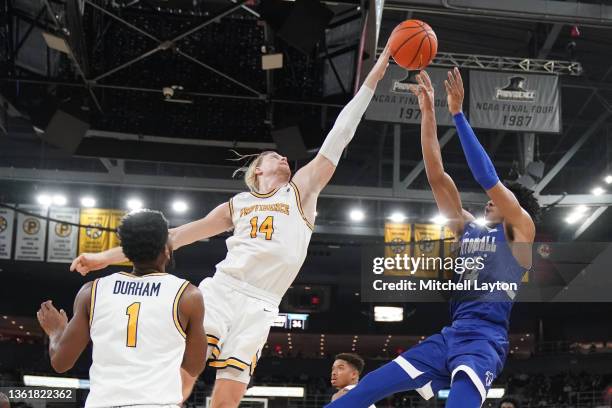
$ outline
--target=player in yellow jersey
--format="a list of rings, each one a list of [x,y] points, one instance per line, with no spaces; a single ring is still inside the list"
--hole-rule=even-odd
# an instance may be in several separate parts
[[[180,375],[181,369],[191,376],[197,376],[203,371],[206,351],[206,337],[201,322],[204,317],[204,305],[201,291],[190,283],[165,272],[165,268],[171,257],[171,248],[168,242],[168,223],[160,212],[144,210],[130,213],[123,218],[119,231],[123,250],[134,265],[132,273],[116,273],[85,284],[76,296],[72,318],[69,322],[64,311],[58,311],[50,301],[43,303],[37,315],[42,327],[50,338],[49,351],[52,367],[58,372],[65,372],[73,366],[91,339],[93,344],[92,363],[90,370],[90,392],[85,406],[89,408],[118,407],[158,408],[165,407],[178,407],[184,399]]]
[[[210,364],[218,369],[212,400],[212,408],[236,408],[244,394],[274,319],[281,299],[295,278],[305,259],[314,223],[317,198],[333,175],[342,153],[352,138],[379,81],[383,76],[388,65],[389,51],[387,46],[377,61],[358,92],[340,114],[315,158],[292,175],[286,158],[273,151],[260,153],[245,169],[245,181],[250,191],[238,194],[213,210],[204,218],[171,230],[172,242],[176,248],[234,229],[233,235],[226,241],[228,250],[226,258],[217,265],[214,277],[205,279],[200,286],[205,298],[207,312],[204,324],[208,338]],[[83,254],[73,261],[71,268],[83,274],[125,260],[120,247],[98,254]],[[192,386],[196,379],[184,374],[183,379],[186,386]]]

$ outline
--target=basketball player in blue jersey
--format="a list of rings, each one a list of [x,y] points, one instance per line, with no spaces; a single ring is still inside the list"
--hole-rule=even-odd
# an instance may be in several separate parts
[[[417,84],[410,89],[418,98],[422,113],[421,142],[427,177],[439,210],[449,221],[449,226],[462,245],[458,256],[465,258],[482,258],[484,267],[454,275],[454,282],[472,280],[480,284],[500,282],[520,284],[523,275],[531,266],[531,248],[535,235],[535,219],[539,206],[530,191],[515,185],[507,186],[500,182],[492,162],[476,137],[462,112],[463,84],[458,69],[453,69],[445,82],[449,109],[453,117],[464,153],[473,176],[490,198],[484,209],[485,225],[476,224],[474,216],[462,208],[459,192],[450,176],[444,170],[436,129],[434,106],[434,90],[428,75],[424,71],[417,75]],[[446,408],[479,408],[485,400],[489,387],[502,370],[508,349],[508,324],[515,292],[496,290],[492,292],[467,290],[453,292],[450,305],[452,324],[401,355],[391,362],[364,377],[354,389],[332,403],[328,407],[364,408],[388,395],[401,391],[416,390],[425,400],[433,397],[438,390],[450,387]]]

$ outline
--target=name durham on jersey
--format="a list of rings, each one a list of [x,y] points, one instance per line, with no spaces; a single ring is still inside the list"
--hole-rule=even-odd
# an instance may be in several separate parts
[[[113,294],[129,295],[136,296],[159,296],[160,286],[161,288],[161,282],[142,282],[126,281],[116,280],[113,290]]]
[[[382,280],[376,280],[372,283],[375,291],[413,291],[417,290],[426,291],[486,291],[488,292],[501,291],[505,292],[510,291],[518,291],[518,284],[498,281],[494,282],[486,282],[480,283],[476,280],[464,280],[460,282],[433,280],[410,281],[405,279],[397,282],[385,282]]]
[[[240,217],[246,216],[255,211],[255,212],[260,211],[264,211],[279,212],[284,214],[289,215],[289,211],[290,205],[283,203],[276,203],[272,204],[260,204],[254,205],[247,207],[241,209],[240,213]]]

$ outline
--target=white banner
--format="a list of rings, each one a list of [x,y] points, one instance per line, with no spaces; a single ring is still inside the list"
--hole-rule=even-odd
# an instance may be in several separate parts
[[[415,76],[419,71],[408,71],[398,65],[390,65],[387,69],[385,76],[378,84],[375,94],[365,114],[365,118],[369,120],[400,123],[408,123],[419,124],[421,120],[421,114],[418,103],[418,99],[409,91],[409,85],[417,84]],[[436,123],[441,126],[455,126],[452,117],[448,110],[446,92],[444,86],[444,81],[447,77],[448,69],[440,68],[428,68],[427,70],[435,90]]]
[[[470,73],[470,100],[469,119],[472,126],[476,128],[485,128],[512,131],[535,132],[553,132],[557,133],[561,131],[561,115],[559,83],[559,77],[555,75],[544,75],[503,72],[472,71]]]
[[[49,232],[47,246],[47,262],[66,263],[71,263],[76,256],[78,243],[78,228],[70,225],[51,221],[49,224]],[[58,207],[51,207],[49,211],[49,218],[78,224],[80,216],[80,212],[79,208]]]
[[[47,221],[43,219],[34,216],[18,213],[17,220],[17,228],[14,260],[40,261],[44,261],[45,242]],[[18,209],[44,217],[48,212],[46,207],[31,205],[20,205]]]
[[[0,259],[10,259],[12,250],[13,235],[14,217],[14,211],[10,209],[4,208],[0,208]]]

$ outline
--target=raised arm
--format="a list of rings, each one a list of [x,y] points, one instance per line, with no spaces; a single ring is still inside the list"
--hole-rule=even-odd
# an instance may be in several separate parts
[[[453,71],[449,71],[445,85],[448,96],[449,108],[454,120],[463,150],[470,169],[475,179],[482,187],[493,202],[499,209],[506,222],[515,231],[515,241],[532,242],[535,235],[535,225],[530,215],[520,205],[514,194],[500,181],[492,161],[478,140],[462,111],[462,106],[464,91],[463,82],[459,71],[456,67]]]
[[[225,202],[214,209],[207,215],[203,218],[198,220],[169,230],[170,234],[170,241],[174,250],[197,241],[217,235],[233,228],[233,224],[230,211],[229,202]],[[103,269],[110,265],[128,261],[120,246],[109,250],[98,253],[83,253],[73,260],[70,269],[72,271],[76,271],[84,275],[92,271]]]
[[[76,297],[74,303],[73,318],[68,322],[66,314],[63,310],[58,311],[54,306],[50,300],[43,303],[40,309],[37,313],[37,317],[42,328],[49,337],[49,352],[51,365],[56,372],[63,373],[72,368],[90,341],[89,322],[89,309],[91,298],[91,291],[92,283],[89,282],[81,288]]]
[[[318,195],[323,188],[327,185],[334,173],[340,158],[344,150],[353,137],[362,117],[374,94],[377,84],[384,75],[387,67],[390,54],[388,45],[380,56],[358,92],[348,104],[343,108],[315,158],[297,172],[293,178],[294,183],[299,187],[303,195],[302,202],[306,200],[308,195]]]
[[[463,209],[459,192],[452,178],[445,172],[439,143],[437,135],[437,128],[435,116],[434,97],[434,90],[427,72],[423,71],[416,77],[419,85],[411,86],[411,90],[418,98],[422,115],[421,122],[421,142],[423,158],[427,177],[440,213],[449,220],[448,225],[456,236],[461,235],[465,221],[475,218]]]

